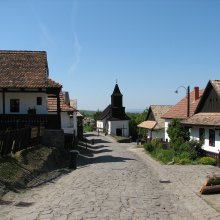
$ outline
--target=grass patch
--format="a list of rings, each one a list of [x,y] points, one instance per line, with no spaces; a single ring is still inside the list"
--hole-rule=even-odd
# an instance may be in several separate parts
[[[69,156],[67,152],[58,150],[59,149],[51,148],[41,145],[25,149],[14,154],[10,154],[3,158],[0,158],[0,181],[7,189],[14,190],[22,188],[25,188],[27,183],[38,176],[46,172],[49,172],[58,168],[63,167],[67,165],[69,160]]]

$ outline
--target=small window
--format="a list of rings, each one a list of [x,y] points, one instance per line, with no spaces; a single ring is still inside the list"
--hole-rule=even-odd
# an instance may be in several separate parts
[[[201,144],[204,144],[205,136],[205,129],[203,128],[199,128],[199,140]]]
[[[10,112],[19,112],[19,99],[11,99],[10,102]]]
[[[37,97],[37,105],[42,105],[42,97]]]
[[[209,146],[215,147],[215,130],[213,129],[209,129]]]

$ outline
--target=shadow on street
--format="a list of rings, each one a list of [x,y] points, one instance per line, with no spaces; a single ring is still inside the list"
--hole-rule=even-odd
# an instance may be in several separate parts
[[[83,157],[85,156],[79,155],[78,162],[78,167],[83,166],[91,164],[100,163],[110,163],[121,162],[125,162],[129,160],[135,160],[135,159],[123,157],[115,157],[110,155],[106,155],[93,158]]]

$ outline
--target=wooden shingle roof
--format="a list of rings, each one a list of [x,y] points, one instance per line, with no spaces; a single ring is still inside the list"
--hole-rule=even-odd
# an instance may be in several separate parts
[[[150,106],[154,116],[155,120],[157,123],[155,127],[155,129],[160,129],[165,127],[165,121],[162,117],[165,113],[169,111],[173,106],[169,105],[153,105],[151,106]]]
[[[155,129],[155,130],[164,128],[165,126],[165,119],[161,118],[161,116],[165,114],[172,106],[170,105],[151,105],[149,108],[148,114],[146,120],[138,125],[138,127],[142,128],[151,129]],[[150,113],[154,114],[153,115],[154,120],[149,118]]]
[[[210,82],[218,95],[220,96],[220,80],[210,80]]]
[[[198,113],[187,119],[182,121],[181,123],[187,125],[191,125],[208,126],[214,126],[214,127],[218,126],[219,128],[220,124],[220,113]]]
[[[48,71],[47,56],[45,51],[16,51],[0,50],[0,88],[60,88],[61,86],[60,84],[48,78]]]

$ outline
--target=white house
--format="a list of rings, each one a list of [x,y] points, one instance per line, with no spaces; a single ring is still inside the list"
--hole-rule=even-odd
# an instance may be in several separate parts
[[[187,96],[185,97],[175,105],[170,108],[162,117],[165,121],[165,140],[169,142],[169,137],[167,133],[167,131],[169,124],[172,119],[178,119],[182,120],[187,119],[187,108],[190,108],[189,109],[189,116],[191,116],[195,114],[195,111],[200,100],[202,96],[203,92],[203,90],[200,90],[199,87],[194,87],[194,90],[190,92],[189,103],[190,104],[189,107],[187,106],[188,104]]]
[[[46,51],[11,51],[1,50],[0,53],[0,126],[3,130],[8,127],[18,127],[42,125],[49,128],[59,129],[61,125],[60,122],[60,108],[59,93],[62,87],[60,84],[55,82],[49,78],[49,74]],[[53,94],[57,101],[57,112],[52,116],[48,116],[47,98],[49,94]]]
[[[106,134],[110,134],[120,136],[128,137],[129,135],[129,118],[126,114],[125,111],[125,107],[123,107],[123,96],[121,93],[117,83],[116,84],[114,90],[111,96],[111,103],[102,113],[98,118],[97,121],[97,131],[105,132]]]
[[[145,121],[144,121],[137,126],[140,128],[142,128],[147,130],[147,138],[151,140],[152,139],[158,138],[163,141],[167,140],[165,138],[165,119],[161,118],[161,116],[165,114],[172,106],[168,105],[151,105],[149,108],[147,116]]]
[[[72,134],[75,136],[77,136],[77,110],[71,106],[70,105],[69,93],[67,92],[60,92],[60,101],[61,119],[61,127],[63,130],[65,134]],[[57,101],[55,97],[51,96],[49,97],[48,98],[48,112],[49,114],[53,114],[56,113],[57,109]]]
[[[220,80],[213,80],[208,82],[203,95],[199,102],[194,115],[187,119],[182,121],[183,124],[190,127],[191,134],[191,138],[199,141],[203,143],[202,148],[209,152],[215,153],[219,153],[220,149]]]

